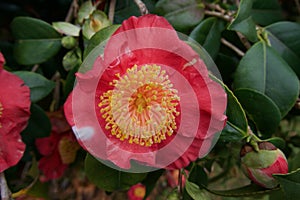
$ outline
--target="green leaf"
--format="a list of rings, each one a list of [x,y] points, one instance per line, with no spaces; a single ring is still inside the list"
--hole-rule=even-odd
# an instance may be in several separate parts
[[[256,26],[251,16],[251,12],[253,1],[254,0],[241,0],[240,3],[237,15],[233,22],[228,26],[228,29],[240,32],[248,38],[246,39],[248,39],[253,42],[257,41]]]
[[[210,199],[204,192],[204,190],[199,188],[199,186],[194,183],[191,182],[187,180],[185,186],[185,188],[188,194],[195,200],[210,200]]]
[[[281,114],[281,118],[285,116],[294,105],[298,96],[299,92],[299,83],[298,79],[296,75],[290,68],[286,62],[275,52],[275,50],[268,46],[263,42],[259,42],[252,46],[241,60],[236,72],[234,80],[234,87],[237,89],[241,88],[245,88],[253,90],[263,94],[269,97],[275,104],[279,109]],[[249,99],[248,101],[254,104],[258,103]]]
[[[78,22],[82,24],[85,19],[88,19],[93,12],[94,11],[97,9],[92,5],[92,1],[90,0],[89,0],[85,2],[80,6],[78,13]]]
[[[251,184],[249,185],[243,186],[238,188],[227,190],[212,190],[205,187],[203,188],[205,189],[209,192],[216,195],[227,197],[242,197],[257,196],[259,195],[271,193],[275,191],[278,191],[280,188],[267,189],[259,186],[256,184]]]
[[[192,169],[189,174],[188,178],[188,182],[189,181],[193,183],[199,185],[197,186],[206,185],[208,184],[208,178],[206,172],[205,172],[203,167],[199,165],[195,164],[192,168]]]
[[[238,98],[244,109],[245,109],[248,116],[255,124],[257,128],[260,132],[266,136],[270,136],[270,134],[274,133],[278,126],[281,118],[281,115],[279,110],[275,103],[268,97],[265,95],[257,91],[250,89],[239,89],[235,91],[236,98],[237,97]]]
[[[74,25],[68,22],[53,22],[52,25],[59,33],[64,34],[69,36],[73,36],[78,37],[80,32],[80,27]]]
[[[278,0],[254,0],[251,12],[251,15],[254,21],[258,24],[263,25],[261,26],[266,26],[275,22],[283,20],[283,17],[281,7]]]
[[[41,107],[36,104],[32,104],[30,110],[31,113],[28,125],[22,132],[22,139],[26,145],[26,150],[24,156],[26,160],[26,158],[31,160],[32,155],[31,154],[35,149],[35,139],[49,136],[51,132],[51,123],[48,117],[45,112]]]
[[[50,81],[41,75],[33,72],[23,71],[18,71],[14,73],[21,78],[30,89],[30,97],[32,102],[36,102],[42,99],[46,96],[52,91],[55,86],[55,83],[51,81]]]
[[[140,16],[141,14],[140,10],[139,9],[134,1],[118,1],[116,6],[114,18],[114,23],[117,24],[121,24],[122,22],[130,17],[135,16]],[[143,2],[146,6],[149,12],[150,13],[154,13],[155,8],[155,4],[157,0],[143,0]]]
[[[14,55],[17,62],[21,64],[26,65],[38,64],[46,61],[53,56],[60,50],[61,46],[61,36],[52,26],[45,22],[41,20],[33,18],[27,17],[16,17],[11,24],[11,29],[14,36],[16,40],[14,51]]]
[[[177,31],[186,32],[187,32],[197,25],[203,18],[204,16],[204,6],[200,3],[199,3],[195,0],[188,0],[184,1],[180,0],[161,0],[157,2],[156,7],[156,12],[160,15],[164,16],[172,25]]]
[[[272,137],[264,141],[267,141],[271,143],[275,146],[280,149],[284,149],[286,145],[286,143],[284,139],[277,137]]]
[[[232,91],[225,85],[222,86],[225,88],[227,95],[227,103],[226,114],[228,118],[227,119],[227,124],[229,125],[236,130],[241,134],[241,137],[247,135],[248,125],[246,115],[241,105],[238,100],[234,95]]]
[[[162,175],[165,171],[164,169],[159,169],[161,170],[152,171],[154,172],[149,172],[146,177],[142,182],[143,186],[144,184],[146,188],[146,190],[145,198],[150,194],[155,187],[157,182]]]
[[[219,51],[220,46],[221,42],[220,43],[221,37],[221,33],[224,29],[224,25],[223,21],[216,19],[218,18],[211,17],[204,20],[198,25],[194,28],[190,35],[190,37],[196,41],[203,46],[213,59],[215,59]]]
[[[83,57],[86,58],[87,55],[97,46],[101,43],[108,39],[120,26],[121,25],[112,25],[102,29],[95,34],[89,41],[88,45],[85,49]]]
[[[279,182],[284,193],[285,197],[286,200],[293,200],[298,196],[299,198],[300,192],[300,167],[299,169],[290,173],[282,175],[283,174],[273,175],[275,179]]]
[[[299,78],[300,76],[300,70],[299,66],[300,60],[300,43],[295,41],[298,41],[300,37],[300,25],[299,23],[289,22],[279,22],[266,27],[265,32],[266,30],[268,40],[269,40],[271,45],[289,65],[294,71],[297,75]]]
[[[115,169],[113,169],[103,164],[98,160],[88,153],[85,160],[85,170],[86,174],[90,181],[97,185],[98,187],[110,192],[117,190],[125,190],[130,188],[131,186],[136,184],[144,180],[147,175],[147,173],[131,173],[119,171]]]

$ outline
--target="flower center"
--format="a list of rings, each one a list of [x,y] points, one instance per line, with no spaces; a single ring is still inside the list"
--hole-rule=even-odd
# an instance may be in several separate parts
[[[109,90],[102,94],[99,105],[102,118],[106,120],[105,129],[110,131],[111,134],[122,141],[127,139],[130,144],[134,143],[143,146],[150,146],[155,143],[159,143],[167,138],[165,136],[171,136],[177,128],[175,119],[180,114],[177,110],[177,106],[180,101],[177,90],[173,89],[173,85],[166,74],[166,70],[161,70],[161,67],[156,65],[147,65],[143,66],[138,70],[136,64],[133,68],[127,69],[126,73],[121,78],[119,74],[115,74],[118,78],[109,83],[115,88],[113,90]]]
[[[3,107],[0,101],[0,119],[2,117],[3,111]],[[0,121],[0,128],[2,128],[2,125]]]
[[[137,187],[139,188],[135,188],[134,191],[134,196],[139,198],[143,198],[144,197],[146,192],[145,193],[145,188],[141,187]]]

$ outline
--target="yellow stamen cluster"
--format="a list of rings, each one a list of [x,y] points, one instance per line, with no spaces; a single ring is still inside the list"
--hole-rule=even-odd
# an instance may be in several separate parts
[[[0,101],[0,119],[2,117],[3,111],[3,107]],[[2,128],[2,125],[0,121],[0,128]]]
[[[161,141],[166,139],[166,136],[171,136],[177,127],[176,124],[175,119],[180,113],[175,109],[180,99],[177,94],[177,90],[173,89],[173,85],[166,74],[166,71],[161,69],[161,67],[156,65],[143,65],[140,69],[135,65],[134,67],[127,69],[126,74],[121,77],[119,74],[115,74],[117,78],[110,83],[110,85],[114,86],[114,89],[106,91],[100,98],[100,102],[98,105],[103,118],[106,122],[105,129],[110,130],[110,133],[122,141],[127,140],[130,144],[134,143],[143,146],[150,146]]]

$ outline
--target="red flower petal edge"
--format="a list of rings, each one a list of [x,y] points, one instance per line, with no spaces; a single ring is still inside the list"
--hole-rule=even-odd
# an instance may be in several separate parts
[[[27,126],[28,120],[30,116],[30,93],[29,89],[20,78],[13,74],[4,70],[3,65],[5,61],[1,52],[0,54],[0,119],[0,172],[2,172],[8,168],[17,164],[23,155],[25,148],[25,144],[22,142],[20,132]]]
[[[131,159],[145,165],[161,168],[177,169],[187,166],[190,162],[206,155],[214,145],[225,124],[226,118],[224,113],[226,106],[226,94],[221,86],[209,78],[206,66],[197,53],[184,42],[179,39],[176,32],[164,18],[153,15],[147,15],[140,17],[132,17],[125,21],[108,41],[104,50],[104,55],[97,57],[90,71],[77,74],[77,84],[65,104],[65,113],[68,121],[73,127],[76,136],[81,145],[95,157],[112,162],[123,169],[131,169]],[[120,109],[125,111],[119,113]]]

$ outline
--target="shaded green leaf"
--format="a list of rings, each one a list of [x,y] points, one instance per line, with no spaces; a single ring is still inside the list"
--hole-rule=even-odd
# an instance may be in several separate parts
[[[149,172],[146,177],[142,182],[143,186],[144,184],[146,188],[145,198],[150,194],[155,187],[157,182],[162,175],[165,171],[164,169],[159,169],[161,170],[152,171],[154,172]]]
[[[194,183],[190,182],[191,181],[186,181],[185,188],[188,194],[195,200],[209,200],[210,198],[206,195],[204,190],[199,188],[199,186]]]
[[[268,46],[263,42],[259,42],[252,46],[248,51],[242,59],[236,71],[234,81],[234,87],[237,89],[242,88],[246,88],[254,90],[267,96],[272,100],[279,109],[282,117],[284,117],[294,105],[298,96],[299,92],[299,83],[298,79],[296,75],[290,68],[286,62],[276,53],[274,49]],[[257,102],[252,101],[253,104],[257,104]],[[245,105],[242,103],[243,107]]]
[[[268,194],[279,190],[280,188],[276,187],[278,188],[269,189],[261,187],[255,184],[251,184],[249,185],[243,186],[238,188],[227,190],[212,190],[205,187],[203,188],[205,189],[211,193],[216,195],[228,197],[243,197],[252,196],[256,196],[264,194]]]
[[[216,19],[218,18],[211,17],[204,20],[198,25],[194,28],[190,35],[190,37],[196,41],[203,46],[213,59],[215,59],[219,51],[220,46],[221,42],[220,43],[221,37],[221,33],[224,29],[224,25],[223,21]]]
[[[257,91],[249,89],[242,89],[242,88],[235,91],[235,94],[239,100],[239,101],[242,105],[250,119],[254,122],[256,126],[260,132],[266,136],[270,136],[277,128],[279,124],[281,117],[280,111],[279,110],[275,103],[269,98],[265,95]]]
[[[264,141],[267,141],[271,143],[276,146],[276,147],[280,149],[284,149],[286,144],[285,140],[281,138],[277,137],[274,137],[270,138]]]
[[[251,12],[251,15],[253,19],[256,23],[261,25],[264,26],[274,23],[278,21],[283,20],[283,17],[281,7],[278,0],[254,0]]]
[[[86,174],[90,181],[91,181],[99,187],[105,190],[106,191],[124,190],[129,189],[131,186],[136,184],[142,181],[146,178],[147,174],[148,173],[131,173],[119,171],[115,169],[113,169],[103,164],[98,160],[88,153],[85,160],[85,170]]]
[[[64,34],[70,36],[75,36],[75,37],[79,36],[80,31],[80,27],[74,25],[68,22],[53,22],[52,25],[59,33]]]
[[[36,102],[40,100],[49,94],[55,86],[55,84],[54,82],[50,81],[41,75],[33,72],[23,71],[18,71],[14,73],[21,78],[30,89],[30,97],[32,102]]]
[[[266,28],[267,37],[270,42],[271,45],[289,65],[294,71],[297,75],[299,78],[300,76],[300,70],[299,66],[300,60],[300,44],[299,40],[300,36],[300,27],[299,23],[289,22],[279,22],[271,25],[267,27]]]
[[[281,175],[283,174],[273,175],[276,180],[279,181],[281,187],[284,193],[285,197],[286,200],[294,200],[295,198],[296,197],[300,195],[300,169],[297,170],[287,174]]]
[[[27,17],[16,17],[11,24],[11,29],[14,36],[16,40],[14,51],[14,56],[18,63],[25,65],[38,64],[44,62],[55,55],[59,51],[61,47],[61,36],[52,26],[45,22],[41,20],[33,18]]]
[[[203,19],[204,15],[204,6],[200,3],[199,3],[195,0],[188,0],[184,1],[180,0],[161,0],[157,2],[156,7],[156,12],[160,15],[164,16],[172,25],[175,29],[182,32],[186,32],[190,30],[194,27]]]
[[[139,9],[134,1],[127,1],[119,0],[117,3],[115,11],[114,19],[114,23],[116,24],[120,24],[121,23],[125,20],[132,16],[141,16],[140,9]],[[153,13],[155,9],[155,4],[157,0],[143,0],[143,2],[146,6],[149,12],[149,13]]]
[[[253,3],[253,0],[241,0],[236,18],[233,21],[228,27],[229,30],[234,30],[240,32],[247,37],[250,41],[254,42],[257,40],[256,27],[256,26],[251,16],[251,12]]]
[[[93,49],[101,43],[108,39],[120,26],[121,25],[112,25],[102,29],[95,34],[89,41],[88,46],[85,48],[83,57],[85,58]]]

